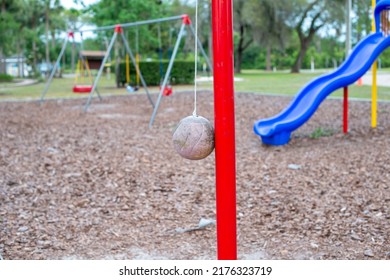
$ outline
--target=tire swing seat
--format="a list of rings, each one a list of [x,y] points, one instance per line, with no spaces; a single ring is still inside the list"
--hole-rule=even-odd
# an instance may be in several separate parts
[[[92,86],[90,85],[75,85],[73,88],[73,92],[76,93],[81,94],[86,93],[90,93],[92,89]]]

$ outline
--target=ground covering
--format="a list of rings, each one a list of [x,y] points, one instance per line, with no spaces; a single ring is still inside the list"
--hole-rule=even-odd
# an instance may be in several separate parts
[[[152,109],[145,95],[137,94],[104,98],[101,102],[95,98],[87,114],[82,112],[85,99],[51,100],[40,105],[36,102],[0,102],[0,255],[6,259],[216,259],[216,229],[212,224],[200,230],[184,232],[180,229],[196,227],[200,219],[215,219],[215,188],[214,153],[203,161],[187,161],[174,152],[171,140],[173,130],[180,119],[192,113],[193,97],[191,93],[175,91],[172,97],[163,98],[153,129],[147,128]],[[342,134],[342,101],[329,99],[322,104],[311,120],[295,132],[290,144],[279,147],[266,147],[252,131],[253,121],[276,114],[289,103],[290,97],[276,97],[236,93],[237,192],[238,255],[240,259],[390,259],[390,103],[379,103],[378,127],[374,130],[370,128],[370,102],[350,102],[350,131],[348,135]],[[197,112],[213,121],[213,96],[211,92],[200,92]]]

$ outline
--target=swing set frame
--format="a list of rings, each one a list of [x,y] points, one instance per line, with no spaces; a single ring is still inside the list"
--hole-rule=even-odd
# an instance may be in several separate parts
[[[167,83],[185,26],[189,27],[191,32],[196,38],[200,50],[214,75],[214,119],[215,141],[215,159],[217,230],[217,257],[221,260],[233,260],[237,259],[236,201],[236,183],[235,126],[234,90],[233,43],[232,0],[212,0],[213,60],[214,72],[209,59],[205,53],[188,16],[184,15],[161,19],[144,21],[120,25],[102,27],[85,31],[94,31],[116,29],[104,59],[105,61],[119,32],[125,43],[126,48],[138,72],[140,72],[131,54],[131,50],[121,31],[125,27],[169,21],[182,19],[182,25],[175,46],[156,104],[150,98],[153,108],[153,113],[149,124],[151,128],[164,92],[164,88]],[[66,47],[69,37],[73,37],[73,33],[69,32],[46,85],[42,93],[41,102],[43,102],[46,93]],[[101,100],[101,97],[97,89],[97,83],[103,70],[104,64],[103,62],[83,111],[87,111],[95,90]]]
[[[74,43],[74,33],[96,32],[112,30],[114,31],[104,57],[102,63],[94,80],[87,100],[84,107],[83,111],[86,112],[90,106],[93,97],[96,92],[100,100],[103,100],[97,88],[97,85],[102,75],[105,65],[118,36],[121,38],[124,44],[126,51],[130,58],[138,76],[140,77],[141,83],[146,93],[153,110],[149,124],[150,129],[153,124],[160,104],[163,96],[166,96],[166,92],[169,79],[180,44],[181,40],[185,34],[185,28],[187,27],[197,42],[198,46],[210,69],[212,72],[212,66],[210,60],[205,52],[199,39],[196,35],[190,19],[188,15],[185,14],[177,16],[142,21],[106,26],[69,32],[64,42],[59,55],[50,75],[42,92],[40,101],[42,104],[44,100],[54,76],[70,38],[72,38]],[[148,90],[147,85],[144,79],[132,50],[123,32],[124,28],[134,27],[171,21],[176,21],[181,20],[182,22],[170,60],[162,82],[156,102],[154,102]]]

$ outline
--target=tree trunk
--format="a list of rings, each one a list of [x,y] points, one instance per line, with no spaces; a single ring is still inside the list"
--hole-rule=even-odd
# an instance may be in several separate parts
[[[235,59],[235,73],[237,74],[241,73],[242,56],[242,51],[237,51],[237,53]]]
[[[3,49],[4,48],[0,47],[0,74],[5,74],[6,72],[6,65],[5,58],[3,53]]]
[[[302,66],[302,62],[308,49],[310,42],[306,40],[304,41],[306,42],[301,43],[301,45],[299,53],[291,69],[291,73],[299,73]]]
[[[6,60],[5,62],[6,57],[4,55],[4,51],[2,47],[0,47],[0,74],[5,74],[6,72]],[[6,2],[4,1],[2,1],[1,6],[1,12],[3,15],[6,11]]]
[[[55,31],[53,30],[51,30],[50,34],[51,32],[51,40],[52,48],[55,49],[56,45],[55,35]]]
[[[211,65],[213,65],[213,44],[212,46],[213,42],[212,35],[212,30],[210,30],[208,37],[208,57],[210,61]],[[210,70],[211,72],[211,69]]]
[[[266,59],[266,71],[270,71],[272,70],[271,57],[271,46],[269,45],[267,46]]]
[[[50,72],[49,69],[50,60],[49,43],[49,17],[48,10],[46,10],[45,13],[45,41],[46,39],[45,45],[46,49],[45,49],[47,69],[46,76],[48,76]],[[49,7],[45,8],[48,9],[48,8]]]
[[[62,57],[62,64],[60,68],[59,69],[59,78],[60,78],[64,77],[62,75],[65,68],[66,58],[66,53],[64,53]]]
[[[21,72],[21,66],[20,64],[22,63],[22,59],[20,53],[20,43],[18,39],[16,39],[16,48],[17,64],[16,62],[17,66],[17,76],[19,77],[23,77],[23,72]]]
[[[75,44],[74,39],[73,39],[71,51],[71,72],[74,73],[75,71]]]
[[[239,42],[237,47],[235,68],[235,73],[241,73],[241,69],[242,57],[244,49],[243,47],[244,43],[244,39],[245,29],[243,25],[240,25],[239,32]]]
[[[208,33],[208,57],[210,61],[211,65],[213,65],[213,41],[212,32],[212,28],[210,28],[210,31]],[[208,10],[208,22],[211,23],[212,19],[212,15],[211,6]],[[210,70],[211,72],[211,69]]]
[[[305,32],[303,26],[305,25],[304,23],[310,10],[312,10],[315,5],[322,1],[320,0],[315,0],[309,4],[305,10],[298,24],[295,28],[296,32],[297,31],[300,43],[300,49],[295,61],[291,69],[291,73],[299,73],[301,68],[303,59],[317,31],[324,26],[325,22],[324,22],[316,26],[316,21],[320,18],[322,11],[318,11],[312,18],[311,21],[310,26],[307,32]]]
[[[250,46],[253,41],[253,38],[251,38],[246,41],[245,40],[245,33],[248,32],[248,26],[243,23],[240,23],[239,28],[239,40],[238,45],[236,49],[235,55],[235,65],[234,70],[235,68],[235,73],[241,73],[241,66],[243,58],[243,54],[246,49]]]
[[[32,50],[33,62],[33,66],[32,64],[34,74],[35,75],[39,74],[37,72],[37,49],[35,40],[33,38],[32,43]]]

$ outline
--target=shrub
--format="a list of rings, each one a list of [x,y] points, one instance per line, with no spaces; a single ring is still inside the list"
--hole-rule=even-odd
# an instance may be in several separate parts
[[[159,85],[162,79],[163,79],[169,63],[169,61],[162,61],[162,64],[158,61],[150,61],[148,62],[140,62],[139,64],[140,70],[145,81],[147,85],[154,86]],[[170,76],[170,85],[187,84],[192,84],[194,77],[194,61],[181,61],[175,60],[172,69]],[[119,70],[116,76],[116,81],[118,87],[126,85],[126,63],[123,62],[119,64]],[[132,63],[130,63],[131,79],[130,83],[133,85],[136,84],[136,72]],[[161,76],[160,71],[160,65],[162,65],[163,72],[163,76]]]
[[[13,79],[13,77],[7,74],[0,74],[0,82],[11,82]]]

